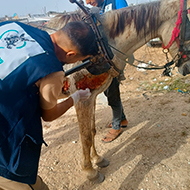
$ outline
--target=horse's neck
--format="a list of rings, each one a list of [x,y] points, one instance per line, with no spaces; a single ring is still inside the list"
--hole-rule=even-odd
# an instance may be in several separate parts
[[[151,4],[146,4],[133,7],[129,7],[125,8],[120,11],[114,11],[109,14],[106,14],[103,20],[103,26],[104,26],[109,43],[115,47],[129,56],[135,51],[145,44],[151,39],[158,37],[162,38],[166,42],[170,40],[171,36],[169,33],[172,33],[169,29],[172,25],[174,28],[175,24],[169,24],[171,20],[176,20],[179,9],[180,4],[179,0],[163,0],[160,2],[155,2]],[[122,19],[120,14],[123,13],[123,16],[127,17],[126,15],[133,14],[131,22],[127,18],[123,19],[126,23],[130,24],[125,24],[125,28],[123,32],[113,38],[114,37],[110,37],[110,30],[114,30],[112,23],[114,19],[114,22],[120,23],[116,20]],[[141,23],[141,17],[144,13],[144,18],[147,19],[143,26],[141,26],[137,26],[140,25],[144,20]],[[123,59],[127,57],[122,55],[118,52],[114,52],[114,54]],[[138,27],[141,27],[141,30],[137,31]]]
[[[179,10],[180,6],[180,4],[181,0],[162,0],[161,3],[160,7],[159,16],[160,20],[163,21],[169,20],[174,17],[175,17]]]

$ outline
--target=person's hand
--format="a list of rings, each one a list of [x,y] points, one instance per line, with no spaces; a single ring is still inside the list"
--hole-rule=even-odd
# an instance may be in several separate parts
[[[90,90],[91,89],[87,88],[84,90],[81,89],[77,91],[71,95],[72,99],[73,99],[74,105],[76,104],[81,100],[85,100],[89,98],[91,94]]]

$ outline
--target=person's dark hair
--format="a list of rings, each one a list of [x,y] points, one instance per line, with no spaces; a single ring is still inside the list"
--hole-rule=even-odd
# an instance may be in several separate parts
[[[83,21],[73,21],[75,22],[70,22],[65,25],[62,29],[68,36],[71,40],[74,45],[76,45],[83,56],[89,55],[93,55],[93,56],[98,54],[98,46],[96,41],[96,37],[92,29],[89,24],[88,24]]]

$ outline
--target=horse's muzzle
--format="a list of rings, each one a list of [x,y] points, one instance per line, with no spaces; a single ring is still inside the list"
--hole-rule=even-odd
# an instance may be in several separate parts
[[[187,76],[185,75],[190,74],[190,60],[184,63],[180,66],[178,68],[179,73],[183,75],[183,76]]]

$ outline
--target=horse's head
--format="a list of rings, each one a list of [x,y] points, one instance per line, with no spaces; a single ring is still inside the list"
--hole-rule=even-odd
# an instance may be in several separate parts
[[[170,4],[168,1],[162,0],[161,6],[160,17],[163,21],[165,17],[165,20],[160,28],[160,35],[161,33],[163,43],[167,46],[165,46],[166,49],[170,48],[169,51],[174,59],[177,57],[176,61],[175,59],[176,66],[181,74],[185,76],[185,75],[190,74],[190,12],[188,11],[185,12],[183,9],[187,9],[190,7],[190,3],[188,0],[186,8],[185,4],[180,4],[180,1],[172,0]],[[169,6],[167,5],[172,4]],[[169,12],[170,14],[167,13]],[[170,47],[171,44],[171,49]]]
[[[178,69],[179,73],[185,76],[185,75],[190,74],[190,60],[188,61],[183,63]]]
[[[190,74],[190,53],[189,53],[186,55],[181,56],[181,57],[176,65],[178,68],[179,73],[185,76],[185,75]],[[190,50],[190,49],[188,50],[189,52]]]

